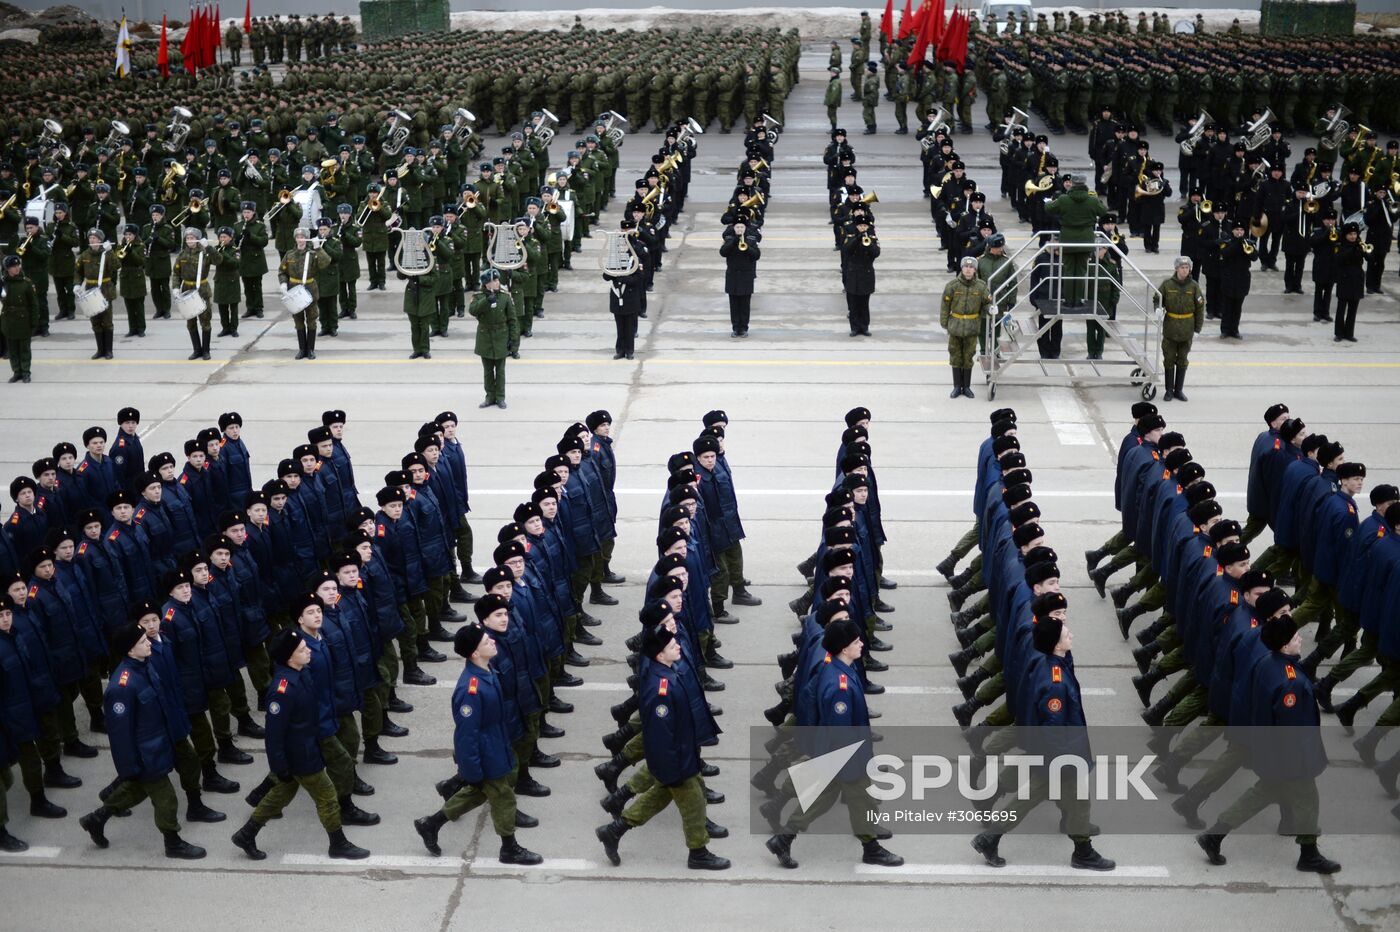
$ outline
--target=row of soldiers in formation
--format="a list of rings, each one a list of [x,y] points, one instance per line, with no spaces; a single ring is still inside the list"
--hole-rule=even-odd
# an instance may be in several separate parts
[[[589,664],[574,645],[602,643],[583,627],[598,624],[582,604],[617,604],[601,585],[623,581],[607,567],[617,530],[609,414],[601,410],[570,426],[534,482],[535,491],[497,535],[491,572],[473,572],[466,461],[452,411],[422,426],[409,452],[375,495],[378,511],[361,505],[350,456],[343,442],[344,411],[328,411],[267,484],[255,489],[240,416],[229,412],[187,444],[183,472],[169,452],[144,461],[137,410],[123,409],[111,448],[101,427],[86,430],[83,460],[65,443],[11,485],[17,507],[0,534],[0,567],[7,587],[0,622],[0,761],[8,787],[10,766],[18,761],[34,815],[53,819],[67,815],[45,792],[82,785],[63,769],[62,758],[97,756],[80,738],[73,707],[81,696],[93,731],[108,733],[118,777],[100,794],[105,804],[82,818],[83,828],[104,848],[106,820],[150,797],[170,857],[203,856],[179,837],[176,798],[167,776],[175,769],[188,799],[187,821],[217,822],[225,816],[204,805],[201,794],[240,791],[216,767],[253,763],[233,736],[266,739],[269,773],[248,796],[254,813],[234,839],[251,857],[260,858],[255,835],[303,786],[313,798],[334,857],[365,857],[344,835],[342,824],[377,824],[352,798],[374,792],[359,776],[356,761],[388,766],[397,760],[379,741],[409,733],[387,716],[413,711],[395,692],[396,684],[433,685],[422,665],[446,660],[432,645],[455,640],[442,623],[463,620],[451,603],[479,601],[462,584],[482,581],[498,604],[515,589],[512,613],[530,645],[530,681],[540,681],[539,710],[571,712],[552,686],[581,682],[564,668]],[[527,769],[559,765],[531,744],[510,784],[530,796],[548,795]],[[562,735],[540,712],[535,737]],[[125,659],[144,660],[149,640],[159,661],[132,669]],[[244,670],[265,723],[254,721]],[[491,601],[477,618],[491,625]]]
[[[833,127],[830,141],[823,153],[823,161],[827,168],[827,187],[830,217],[836,249],[840,254],[841,282],[847,305],[847,315],[851,337],[870,336],[870,296],[876,291],[875,261],[880,255],[880,245],[875,228],[872,204],[877,200],[874,191],[868,195],[858,183],[854,148],[847,142],[844,128]]]
[[[971,35],[965,64],[930,60],[909,64],[914,36],[891,43],[880,37],[878,76],[867,19],[862,19],[861,35],[851,38],[851,99],[865,104],[865,124],[873,129],[881,82],[902,133],[907,105],[915,102],[919,114],[938,101],[946,102],[965,133],[972,130],[978,94],[985,100],[987,129],[994,128],[1009,105],[1041,115],[1054,133],[1087,132],[1093,118],[1105,104],[1137,124],[1171,133],[1178,120],[1194,120],[1203,110],[1233,127],[1253,112],[1269,109],[1287,134],[1307,130],[1329,104],[1343,103],[1355,122],[1385,129],[1400,129],[1400,115],[1393,91],[1400,89],[1400,44],[1382,36],[1272,37],[1238,34],[1141,34],[1128,37],[1086,31],[1038,29],[1034,35],[1007,31]],[[830,67],[843,66],[840,45],[833,43]],[[841,100],[827,98],[830,116]]]
[[[322,17],[308,16],[303,19],[299,14],[292,13],[284,20],[282,15],[252,17],[246,39],[254,65],[301,61],[303,50],[308,61],[354,50],[358,30],[348,15],[335,19],[334,13],[326,13]],[[233,66],[240,66],[245,34],[237,20],[230,20],[222,36]]]
[[[726,263],[724,289],[728,298],[732,338],[746,338],[749,332],[752,297],[756,288],[757,264],[761,257],[762,228],[771,192],[771,174],[775,156],[776,134],[770,134],[768,121],[761,116],[745,136],[745,157],[737,168],[735,186],[721,215],[723,226],[719,253]]]
[[[1288,603],[1298,627],[1316,623],[1313,650],[1296,662],[1298,672],[1306,676],[1323,711],[1332,712],[1350,733],[1358,713],[1383,693],[1395,694],[1372,728],[1355,743],[1363,764],[1376,768],[1382,787],[1393,799],[1400,770],[1400,753],[1378,763],[1377,751],[1390,726],[1400,719],[1400,695],[1393,667],[1396,628],[1387,615],[1394,594],[1396,553],[1390,542],[1400,521],[1399,493],[1392,484],[1375,484],[1368,495],[1371,511],[1363,516],[1358,500],[1367,478],[1365,465],[1348,459],[1342,443],[1312,431],[1282,403],[1264,411],[1265,429],[1255,438],[1250,455],[1245,525],[1208,519],[1196,522],[1202,537],[1231,536],[1245,546],[1269,528],[1273,543],[1247,568],[1295,588]],[[1136,562],[1138,574],[1111,592],[1125,639],[1134,620],[1161,608],[1163,618],[1136,635],[1141,646],[1132,652],[1142,674],[1134,679],[1149,724],[1185,725],[1203,716],[1205,728],[1172,747],[1162,764],[1168,785],[1181,792],[1177,777],[1182,767],[1214,740],[1213,726],[1236,723],[1238,716],[1225,691],[1231,668],[1230,631],[1220,632],[1182,617],[1183,576],[1171,540],[1160,533],[1162,490],[1153,490],[1152,478],[1159,469],[1186,489],[1210,485],[1186,464],[1190,457],[1179,435],[1166,434],[1142,440],[1156,453],[1151,470],[1125,456],[1118,472],[1124,531],[1088,556],[1091,564],[1112,557],[1091,576],[1101,591],[1114,571]],[[1176,810],[1198,828],[1197,809],[1217,786],[1215,770],[1180,797]],[[1372,664],[1380,665],[1376,675],[1334,710],[1331,694],[1337,685]],[[1150,702],[1154,687],[1180,671],[1182,676],[1160,700]],[[1252,604],[1260,594],[1241,577],[1240,597]],[[1319,668],[1336,657],[1338,661],[1319,679]],[[1225,565],[1227,575],[1241,575]]]
[[[1180,767],[1219,735],[1219,729],[1188,735],[1171,749],[1180,727],[1211,711],[1217,724],[1288,727],[1248,741],[1242,731],[1232,738],[1231,748],[1175,807],[1197,828],[1206,828],[1195,809],[1243,766],[1258,778],[1197,840],[1213,864],[1224,864],[1223,838],[1274,802],[1284,808],[1285,830],[1298,836],[1298,869],[1330,874],[1341,866],[1318,851],[1318,776],[1327,765],[1312,682],[1303,665],[1298,628],[1308,620],[1294,617],[1289,599],[1271,573],[1252,567],[1240,524],[1223,518],[1214,487],[1152,404],[1134,406],[1134,425],[1120,446],[1116,500],[1126,528],[1087,556],[1095,584],[1101,588],[1111,571],[1136,562],[1140,573],[1133,583],[1153,586],[1149,598],[1169,610],[1151,632],[1171,652],[1162,664],[1189,671],[1172,697],[1143,716],[1151,724],[1177,727],[1153,732],[1148,746],[1162,758],[1154,776],[1178,793]],[[1057,554],[1047,546],[1013,412],[1001,409],[980,452],[976,523],[937,568],[955,586],[948,596],[961,649],[950,656],[966,701],[952,710],[975,753],[999,753],[1037,734],[1013,731],[1011,725],[1070,725],[1081,731],[1065,741],[1086,761],[1090,757],[1080,693],[1067,643],[1058,625],[1042,626],[1065,606]],[[1063,793],[1062,824],[1079,846],[1089,844],[1088,803]],[[999,832],[986,832],[972,843],[991,865],[1000,867]],[[1022,814],[1045,797],[1044,774],[1011,807]],[[963,572],[954,574],[957,565],[975,546],[981,552]],[[1004,697],[1005,701],[974,726],[973,715]],[[1123,635],[1138,611],[1119,615]],[[1172,444],[1173,453],[1162,459],[1162,443]]]
[[[110,44],[34,55],[9,55],[0,65],[0,75],[18,95],[0,119],[0,134],[16,167],[22,163],[23,148],[36,147],[44,135],[44,119],[58,121],[61,140],[77,155],[83,127],[92,125],[100,142],[112,136],[112,119],[134,130],[153,123],[161,132],[157,143],[217,138],[231,120],[242,124],[244,135],[268,137],[248,143],[263,152],[292,135],[307,141],[310,130],[332,126],[328,113],[340,115],[334,133],[319,136],[331,158],[353,135],[363,135],[376,159],[386,143],[426,148],[442,124],[454,124],[463,110],[479,132],[489,126],[502,135],[528,121],[531,111],[548,109],[563,126],[572,121],[578,134],[586,132],[594,115],[615,110],[639,130],[650,120],[655,133],[689,115],[706,127],[716,118],[725,133],[741,118],[747,127],[765,111],[782,121],[784,100],[796,82],[800,42],[796,31],[765,30],[608,32],[576,28],[568,32],[523,31],[505,32],[462,31],[414,35],[311,63],[290,66],[280,83],[262,69],[230,86],[211,80],[142,78],[141,52],[136,55],[137,78],[110,81]],[[184,107],[188,115],[172,120],[173,107]],[[170,133],[172,123],[189,129]]]

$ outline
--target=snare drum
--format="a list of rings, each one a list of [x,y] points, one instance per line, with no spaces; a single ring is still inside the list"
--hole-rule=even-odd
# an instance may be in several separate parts
[[[308,289],[301,285],[297,285],[289,288],[282,296],[282,301],[286,309],[293,314],[302,312],[313,303],[312,295]]]
[[[175,295],[173,302],[174,309],[182,320],[191,320],[197,318],[207,310],[207,304],[197,288],[192,290],[180,292]]]
[[[109,309],[110,303],[104,296],[100,287],[87,289],[76,289],[74,295],[76,307],[85,319],[93,319]]]

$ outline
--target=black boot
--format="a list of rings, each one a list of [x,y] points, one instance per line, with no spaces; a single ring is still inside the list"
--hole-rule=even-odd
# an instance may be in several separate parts
[[[397,756],[382,749],[379,744],[377,737],[365,737],[365,743],[363,759],[366,764],[392,765],[398,762]]]
[[[724,870],[729,868],[731,862],[727,859],[716,855],[709,851],[707,847],[702,847],[694,849],[690,849],[686,866],[690,869],[705,870]]]
[[[1341,865],[1337,862],[1326,857],[1320,853],[1316,843],[1300,845],[1300,852],[1296,867],[1300,871],[1307,871],[1322,874],[1330,874],[1335,873],[1341,869]]]
[[[951,553],[935,566],[935,570],[946,579],[950,579],[956,568],[956,560]]]
[[[961,385],[962,371],[960,368],[951,368],[952,385],[952,389],[949,394],[949,399],[956,399],[961,397],[962,391],[962,383]]]
[[[48,788],[65,789],[72,789],[82,786],[82,780],[65,772],[60,758],[44,763],[44,774],[43,785]]]
[[[748,591],[745,587],[739,586],[735,587],[732,600],[735,605],[750,607],[754,607],[762,605],[762,600]]]
[[[1153,658],[1159,653],[1161,649],[1154,641],[1133,650],[1132,655],[1138,666],[1140,673],[1145,675]]]
[[[1120,630],[1126,640],[1128,628],[1135,619],[1149,611],[1139,603],[1116,611]]]
[[[467,784],[459,775],[455,774],[450,777],[436,783],[435,790],[442,799],[447,800],[463,789]]]
[[[95,810],[81,817],[79,821],[81,826],[89,835],[98,847],[104,849],[108,847],[109,843],[104,834],[105,825],[112,815],[112,811],[104,807]]]
[[[1128,601],[1136,591],[1130,584],[1126,584],[1114,588],[1110,593],[1110,598],[1117,610],[1125,607]]]
[[[385,710],[398,714],[407,714],[414,711],[413,705],[401,699],[393,688],[391,688],[389,700]]]
[[[163,832],[165,857],[173,859],[192,860],[202,859],[207,855],[204,848],[189,843],[182,839],[177,831]]]
[[[965,728],[970,727],[972,716],[984,705],[974,696],[963,703],[952,707],[953,714],[958,723],[961,727]]]
[[[411,664],[405,664],[403,674],[403,682],[408,685],[423,686],[432,686],[437,682],[435,677],[428,674],[421,670],[415,662]]]
[[[30,815],[39,818],[60,819],[66,817],[67,813],[66,809],[53,803],[47,799],[46,795],[42,790],[31,795],[30,806]]]
[[[600,806],[607,812],[615,817],[619,817],[629,800],[636,795],[627,785],[619,786],[617,791],[611,793],[600,801]]]
[[[999,855],[998,849],[1001,836],[997,834],[984,832],[975,836],[971,843],[973,848],[982,855],[989,866],[999,868],[1005,866],[1006,860]]]
[[[516,840],[514,835],[502,837],[499,859],[502,864],[513,864],[530,866],[540,864],[543,860],[542,856],[523,847]]]
[[[226,819],[226,815],[203,804],[202,799],[198,793],[188,794],[188,803],[186,813],[186,821],[190,822],[213,823],[221,822]]]
[[[967,668],[976,655],[971,648],[965,648],[948,655],[949,660],[959,677],[966,675]]]
[[[1376,749],[1380,742],[1387,732],[1386,728],[1373,726],[1369,731],[1353,744],[1358,752],[1361,762],[1370,769],[1377,765],[1376,755]]]
[[[253,758],[245,752],[235,746],[231,738],[220,738],[218,742],[217,762],[238,765],[246,765],[253,763]]]
[[[1163,402],[1173,400],[1175,396],[1175,367],[1166,367],[1164,371],[1163,398]]]
[[[366,849],[356,846],[347,839],[342,828],[328,833],[329,841],[328,854],[330,858],[356,860],[364,859],[370,856],[370,852]]]
[[[791,855],[791,846],[796,836],[788,833],[778,833],[770,837],[765,843],[768,850],[775,855],[780,866],[789,869],[794,869],[798,867],[798,863]]]
[[[65,742],[63,746],[63,752],[66,756],[83,759],[93,759],[98,756],[98,752],[96,748],[86,744],[80,740],[75,738]]]
[[[410,729],[400,725],[388,718],[387,709],[382,718],[381,733],[382,736],[396,738],[407,737],[410,733]]]
[[[978,688],[990,675],[985,669],[981,668],[966,676],[960,678],[955,682],[965,699],[970,699]]]
[[[589,602],[590,604],[611,606],[618,604],[618,600],[604,591],[599,583],[591,584]]]
[[[206,361],[211,359],[210,343],[212,334],[208,331],[202,331],[201,348],[201,358]]]
[[[1206,854],[1210,864],[1220,866],[1227,863],[1227,859],[1221,852],[1221,847],[1225,836],[1225,832],[1208,832],[1196,835],[1196,841]]]
[[[1165,679],[1166,675],[1159,666],[1154,665],[1145,673],[1132,679],[1133,684],[1144,707],[1151,706],[1151,693],[1156,684]]]
[[[874,839],[863,843],[862,863],[890,867],[897,867],[903,865],[904,861],[903,857],[894,854],[883,847],[878,841]]]
[[[316,359],[315,346],[317,334],[315,328],[308,328],[306,332],[306,359]],[[364,849],[355,849],[359,851]]]
[[[622,772],[628,765],[627,761],[619,754],[615,754],[607,761],[595,766],[594,771],[595,775],[603,782],[609,793],[617,792],[617,781]]]
[[[263,828],[250,818],[241,828],[232,835],[231,841],[240,848],[244,849],[244,853],[252,861],[266,861],[268,852],[258,849],[258,834]]]
[[[528,796],[538,798],[548,797],[551,793],[551,789],[535,780],[526,770],[522,769],[514,789],[517,796]]]
[[[972,369],[968,368],[962,370],[962,396],[971,399],[975,399],[975,396],[970,386],[972,375]]]
[[[1169,704],[1170,694],[1168,696],[1143,711],[1140,716],[1146,724],[1155,727],[1161,726],[1173,706]]]
[[[94,330],[95,351],[90,358],[92,360],[98,360],[104,358],[105,352],[105,342],[102,330]]]
[[[1196,796],[1188,789],[1185,793],[1171,803],[1171,808],[1181,816],[1189,828],[1198,830],[1206,828],[1205,823],[1198,814],[1199,803]]]
[[[306,334],[304,330],[298,330],[296,334],[298,346],[298,352],[295,359],[300,360],[307,358],[307,345]]]
[[[275,786],[277,781],[273,776],[269,774],[245,797],[245,802],[250,806],[256,808],[269,791]]]
[[[1351,697],[1341,706],[1336,709],[1337,720],[1342,724],[1348,734],[1353,733],[1353,725],[1356,714],[1365,706],[1365,700],[1359,692]]]
[[[1074,842],[1074,849],[1071,860],[1071,867],[1078,869],[1102,871],[1112,871],[1116,865],[1114,861],[1105,858],[1094,849],[1092,844],[1088,839]]]
[[[606,855],[613,866],[618,866],[621,862],[618,846],[621,838],[630,828],[620,817],[615,817],[609,824],[595,828],[595,835],[603,845]]]
[[[429,853],[435,856],[441,856],[441,850],[438,840],[438,834],[440,830],[447,822],[447,818],[442,812],[438,811],[414,821],[414,827]]]
[[[28,850],[28,844],[12,835],[2,826],[0,826],[0,852],[11,853],[19,853]]]
[[[352,796],[348,795],[339,799],[342,823],[350,825],[367,826],[379,824],[380,818],[378,814],[368,812],[359,808],[354,801]]]
[[[1189,400],[1184,393],[1183,389],[1186,367],[1182,365],[1176,369],[1175,376],[1175,384],[1174,393],[1177,400],[1185,402]]]
[[[250,715],[244,715],[237,718],[238,726],[237,733],[241,736],[256,739],[260,739],[266,736],[265,730],[252,719]]]
[[[422,662],[433,663],[440,663],[446,661],[446,656],[432,647],[426,635],[418,635],[417,640],[418,660]]]

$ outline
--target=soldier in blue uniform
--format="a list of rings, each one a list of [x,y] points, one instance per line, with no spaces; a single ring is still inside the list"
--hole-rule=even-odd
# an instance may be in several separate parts
[[[112,816],[149,798],[154,809],[156,826],[163,834],[166,857],[191,860],[204,858],[206,851],[183,840],[179,834],[178,803],[168,775],[175,767],[175,742],[184,722],[173,692],[162,687],[159,672],[151,665],[152,647],[144,629],[132,622],[115,629],[110,640],[115,665],[105,694],[104,705],[113,762],[121,782],[99,808],[85,815],[78,821],[100,849],[109,847],[103,829]]]
[[[454,729],[454,757],[460,779],[466,784],[437,811],[413,822],[428,851],[435,856],[442,854],[437,835],[443,826],[485,803],[489,804],[493,826],[501,841],[499,860],[505,864],[535,865],[543,862],[541,856],[520,846],[516,839],[516,799],[512,785],[516,762],[508,732],[508,718],[504,688],[490,661],[498,654],[495,639],[478,624],[463,625],[454,636],[454,651],[468,661],[452,694]]]
[[[1297,666],[1302,641],[1292,617],[1283,614],[1262,624],[1259,637],[1269,652],[1258,660],[1250,676],[1250,766],[1259,778],[1197,840],[1212,865],[1227,863],[1221,849],[1224,837],[1272,804],[1281,807],[1281,832],[1294,834],[1300,850],[1296,869],[1328,875],[1340,871],[1341,864],[1322,855],[1317,846],[1319,803],[1316,779],[1329,765],[1319,730],[1320,718],[1310,677]],[[1265,731],[1278,726],[1276,736]]]
[[[67,816],[66,809],[48,801],[45,786],[79,787],[82,781],[62,773],[57,741],[45,738],[46,731],[56,736],[54,709],[62,699],[37,637],[16,627],[16,617],[23,614],[26,586],[16,575],[0,599],[0,712],[0,762],[10,757],[19,764],[23,784],[30,797],[30,814],[35,817],[55,819]],[[54,755],[50,773],[65,779],[51,783],[46,779],[43,752],[51,750]],[[0,779],[6,791],[10,787],[9,764],[0,764]],[[13,851],[6,839],[14,837],[0,833],[0,848]]]
[[[869,734],[870,715],[863,690],[860,658],[864,645],[860,624],[848,618],[829,622],[821,638],[821,665],[808,679],[797,699],[799,723],[826,728],[809,752],[814,757],[847,745],[859,734],[865,735],[861,746],[813,803],[789,819],[783,829],[767,839],[766,846],[784,868],[795,868],[799,865],[791,855],[791,846],[797,834],[803,831],[841,799],[848,809],[851,831],[863,845],[862,863],[893,867],[901,866],[905,860],[884,848],[866,814],[876,805],[869,796],[866,767],[872,755]]]
[[[1032,638],[1034,651],[1024,660],[1017,689],[1017,724],[1030,733],[1027,750],[1047,757],[1074,756],[1092,763],[1080,688],[1073,666],[1072,634],[1066,622],[1067,605],[1063,595],[1056,593],[1037,599]],[[1067,779],[1056,801],[1074,847],[1070,866],[1079,869],[1106,871],[1114,869],[1116,863],[1100,855],[1091,844],[1088,800],[1079,800],[1077,791]],[[1035,806],[1049,798],[1050,778],[1045,768],[1032,771],[1028,792],[1005,809],[1012,818],[991,817],[990,824],[1011,831]],[[993,830],[977,834],[971,844],[993,868],[1006,864],[998,849],[1003,832]]]
[[[118,430],[110,452],[117,480],[123,488],[131,488],[140,474],[145,471],[145,457],[140,438],[137,432],[141,417],[139,410],[133,407],[124,407],[117,414]]]
[[[122,487],[113,462],[106,454],[107,433],[101,426],[94,426],[85,430],[82,436],[86,453],[76,469],[76,479],[87,507],[103,509],[111,493]]]
[[[248,448],[241,437],[243,422],[239,412],[225,412],[218,417],[218,426],[222,433],[219,457],[224,466],[230,508],[243,509],[253,489]]]
[[[706,804],[702,778],[696,702],[689,693],[695,682],[677,674],[674,667],[681,658],[681,645],[671,631],[663,625],[648,628],[644,635],[640,653],[651,660],[640,683],[642,735],[647,766],[656,782],[609,823],[594,830],[612,864],[621,864],[617,845],[628,830],[643,825],[674,801],[681,815],[688,855],[687,866],[692,869],[725,870],[731,861],[713,854],[707,847]]]
[[[267,855],[256,846],[256,836],[267,821],[280,815],[300,787],[306,789],[316,806],[318,818],[329,837],[329,857],[354,860],[366,859],[371,852],[350,842],[344,834],[335,786],[327,773],[318,738],[323,715],[317,688],[308,665],[313,663],[312,651],[299,628],[293,627],[281,633],[268,650],[273,664],[273,678],[267,694],[266,748],[269,767],[276,783],[257,804],[247,821],[231,838],[252,860],[264,860]],[[310,594],[297,602],[293,613],[299,618],[307,608],[320,610],[320,599]]]

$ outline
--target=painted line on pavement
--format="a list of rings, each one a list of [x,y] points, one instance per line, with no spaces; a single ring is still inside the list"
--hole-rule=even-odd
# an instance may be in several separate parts
[[[643,357],[638,363],[662,366],[808,367],[815,366],[864,368],[879,367],[947,368],[948,362],[943,360],[875,360],[864,358],[827,359],[676,359]],[[1368,362],[1283,360],[1235,361],[1202,359],[1191,363],[1192,367],[1322,369],[1400,369],[1400,362]],[[405,358],[321,358],[297,362],[298,367],[371,366],[404,365],[419,368],[448,366],[453,367],[475,367],[477,358],[463,348],[461,356],[435,358],[428,360],[409,360]],[[215,361],[222,364],[216,367],[204,362],[175,359],[125,357],[95,364],[99,366],[167,366],[208,367],[211,375],[232,364],[243,366],[287,365],[291,357],[247,358],[236,356]],[[528,358],[511,361],[510,366],[552,366],[605,365],[604,355],[589,358]],[[51,357],[35,355],[34,365],[93,365],[87,357]],[[935,350],[942,344],[929,340],[928,349]]]
[[[880,497],[971,498],[972,494],[970,490],[911,489],[907,490],[881,489]],[[1053,490],[1037,488],[1034,495],[1038,499],[1061,498],[1109,498],[1114,494],[1108,490]],[[824,496],[830,492],[830,488],[806,489],[754,489],[745,487],[742,493],[744,497],[775,496]],[[474,495],[519,496],[523,493],[518,489],[501,489],[472,487],[470,491]],[[651,495],[660,498],[661,490],[654,488],[615,488],[614,493],[618,495]],[[1217,492],[1217,498],[1244,499],[1246,492]]]
[[[1039,878],[1058,878],[1071,877],[1089,879],[1168,879],[1171,872],[1164,866],[1139,865],[1135,866],[1119,866],[1114,871],[1102,872],[1087,871],[1059,865],[1010,865],[1000,868],[983,865],[955,863],[907,863],[899,867],[885,867],[861,864],[855,866],[854,873],[862,879],[878,879],[883,876],[899,875],[929,877],[1004,879],[1010,877]]]
[[[324,855],[297,853],[289,853],[282,856],[281,863],[290,866],[337,867],[357,870],[369,868],[439,868],[452,871],[460,870],[463,865],[471,862],[459,857],[435,857],[428,855],[372,855],[366,859],[356,860],[337,859]]]
[[[1061,444],[1076,446],[1091,446],[1100,445],[1089,423],[1088,414],[1070,389],[1060,388],[1044,388],[1038,393],[1048,417]]]
[[[39,846],[32,846],[25,851],[19,852],[0,852],[0,858],[54,859],[58,857],[63,850],[61,847]]]
[[[961,696],[961,690],[955,686],[886,686],[885,695],[950,695]],[[1105,687],[1081,687],[1080,691],[1083,695],[1098,696],[1117,696],[1116,689]]]
[[[570,692],[589,692],[593,691],[606,692],[631,692],[625,683],[593,682],[584,682],[583,684],[573,687],[566,687],[560,686],[555,688],[564,691],[557,694],[562,698]],[[426,688],[447,689],[455,688],[457,684],[455,679],[440,679],[432,686]]]
[[[582,871],[598,869],[601,865],[597,862],[584,859],[559,858],[551,859],[546,858],[540,865],[529,865],[505,864],[493,860],[469,862],[473,871],[496,871],[503,872],[526,871],[538,872],[559,871]]]

